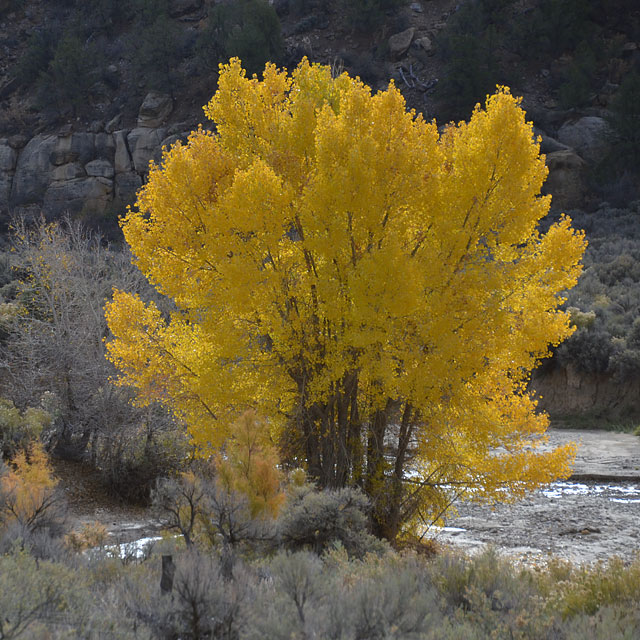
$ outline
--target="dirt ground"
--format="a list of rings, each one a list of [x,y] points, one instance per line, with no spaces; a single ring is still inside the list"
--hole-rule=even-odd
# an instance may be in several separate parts
[[[443,530],[433,530],[428,533],[442,543],[474,552],[489,544],[495,545],[507,554],[526,562],[544,562],[551,554],[579,563],[590,563],[619,555],[627,558],[640,549],[640,438],[632,435],[599,431],[550,430],[550,444],[555,446],[571,440],[579,445],[573,476],[569,481],[557,483],[514,505],[501,505],[495,508],[470,504],[458,505],[459,516],[449,520]],[[70,520],[73,528],[80,529],[85,523],[100,522],[107,528],[114,543],[122,543],[157,534],[162,526],[150,510],[121,504],[105,493],[89,468],[67,463],[57,463],[56,470],[70,505]]]
[[[440,542],[474,552],[489,544],[496,546],[507,554],[530,563],[544,562],[551,554],[578,563],[593,563],[617,555],[628,558],[640,550],[640,438],[632,435],[599,431],[568,431],[550,430],[550,443],[556,445],[572,440],[579,445],[573,475],[568,481],[556,483],[513,505],[501,505],[495,508],[470,504],[458,505],[459,516],[449,520],[445,528],[432,534]]]

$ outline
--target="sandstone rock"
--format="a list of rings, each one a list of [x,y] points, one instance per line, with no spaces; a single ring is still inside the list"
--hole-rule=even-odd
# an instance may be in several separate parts
[[[105,130],[107,134],[113,133],[119,129],[121,125],[122,118],[122,114],[120,112],[110,120],[105,126]]]
[[[144,127],[139,127],[131,131],[127,137],[127,141],[135,170],[142,175],[148,172],[150,160],[159,161],[161,156],[161,143],[166,134],[166,129],[162,128],[156,129],[152,129]]]
[[[135,203],[137,192],[142,185],[142,179],[137,173],[133,172],[127,173],[120,173],[115,176],[115,195],[114,204],[118,207],[123,209],[128,205]]]
[[[82,212],[103,213],[113,198],[113,182],[104,178],[94,177],[88,177],[62,181],[52,182],[46,191],[44,198],[43,207],[47,214],[56,216],[68,212],[72,214],[77,214]]]
[[[133,170],[133,165],[127,142],[127,131],[125,130],[114,132],[113,137],[115,144],[115,155],[114,162],[116,174],[129,172]]]
[[[146,96],[140,108],[138,118],[138,127],[143,127],[154,128],[160,126],[167,118],[173,109],[173,102],[171,96],[157,92],[151,91]]]
[[[56,166],[53,170],[51,176],[52,180],[59,181],[64,181],[71,180],[75,178],[85,177],[86,173],[82,166],[79,163],[73,162],[64,165]]]
[[[574,149],[583,159],[592,164],[596,164],[610,151],[612,131],[605,118],[594,116],[585,116],[576,121],[566,123],[560,127],[557,137],[560,142]]]
[[[423,36],[415,41],[415,45],[419,47],[425,52],[430,55],[432,55],[436,52],[432,40],[427,36]]]
[[[411,27],[409,29],[393,35],[389,39],[388,43],[389,47],[389,54],[392,60],[396,60],[403,56],[408,50],[412,42],[415,32],[415,28]]]
[[[558,151],[562,151],[571,150],[568,146],[561,143],[541,129],[534,127],[533,129],[535,137],[540,136],[542,139],[540,147],[541,153],[548,154]]]
[[[411,10],[417,13],[422,13],[423,9],[422,5],[418,2],[412,2],[410,6]]]
[[[544,186],[544,192],[552,194],[552,207],[567,210],[581,207],[584,202],[586,187],[586,173],[587,165],[585,161],[570,149],[566,149],[549,153],[546,158],[546,162],[549,169],[549,175]]]
[[[37,135],[29,141],[19,155],[16,166],[15,175],[13,181],[10,202],[15,205],[40,202],[49,184],[53,167],[50,158],[58,143],[58,137],[54,135]]]
[[[0,141],[0,171],[12,171],[15,169],[17,160],[17,152],[9,145],[8,141],[4,139]]]
[[[12,148],[17,150],[22,149],[26,145],[29,140],[25,135],[20,134],[16,134],[11,136],[7,139],[9,144]]]
[[[101,132],[104,128],[104,122],[102,121],[93,121],[88,125],[87,130],[88,132],[96,134]]]
[[[108,160],[112,165],[115,158],[115,153],[116,147],[113,135],[105,133],[100,133],[95,136],[95,156],[96,158]]]
[[[170,135],[162,140],[160,147],[169,149],[174,144],[179,141],[185,144],[188,140],[189,133],[183,132],[184,133]]]
[[[81,164],[85,164],[95,157],[95,135],[90,133],[73,133],[66,136],[59,136],[57,145],[51,156],[51,163],[55,165],[61,165],[73,162],[78,162]]]
[[[7,210],[9,208],[9,204],[13,179],[13,173],[6,172],[0,171],[0,212]]]
[[[113,178],[115,173],[113,165],[107,159],[97,159],[90,162],[85,165],[85,170],[88,176],[94,177]]]

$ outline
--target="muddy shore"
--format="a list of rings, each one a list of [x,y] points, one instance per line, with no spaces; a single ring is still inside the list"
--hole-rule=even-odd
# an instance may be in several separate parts
[[[628,558],[640,550],[640,438],[633,435],[598,431],[550,430],[550,447],[573,441],[579,445],[572,478],[568,481],[554,484],[513,505],[500,505],[494,508],[466,503],[458,505],[458,516],[448,520],[444,529],[430,531],[428,535],[441,542],[473,553],[492,543],[505,553],[525,562],[544,562],[551,554],[577,563],[591,563],[618,555]],[[105,525],[113,542],[128,542],[143,537],[156,535],[162,526],[148,509],[134,508],[116,503],[100,489],[90,468],[79,475],[77,466],[71,470],[59,465],[57,469],[70,505],[72,527],[78,529],[84,524],[97,521]]]
[[[573,475],[568,481],[556,483],[513,505],[500,505],[494,508],[465,503],[458,505],[458,517],[448,519],[445,529],[432,533],[442,543],[474,552],[490,544],[525,562],[543,562],[551,555],[580,563],[604,561],[616,555],[629,558],[640,550],[640,438],[632,435],[599,431],[550,430],[550,444],[556,446],[571,440],[579,444]]]

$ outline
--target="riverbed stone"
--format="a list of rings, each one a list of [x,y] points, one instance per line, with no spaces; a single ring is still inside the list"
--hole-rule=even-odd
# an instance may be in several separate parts
[[[104,159],[113,164],[115,157],[115,151],[116,147],[114,138],[112,134],[104,133],[100,133],[95,135],[95,159]]]
[[[13,179],[13,172],[8,172],[0,171],[0,211],[5,211],[9,208],[9,204]]]
[[[586,183],[587,163],[571,149],[564,149],[547,154],[546,163],[549,170],[549,175],[544,186],[544,192],[552,194],[552,206],[558,209],[569,210],[583,206],[586,193]]]

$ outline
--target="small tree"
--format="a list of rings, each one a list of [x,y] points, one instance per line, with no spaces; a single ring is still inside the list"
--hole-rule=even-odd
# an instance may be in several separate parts
[[[0,382],[7,397],[19,407],[35,407],[22,415],[24,420],[36,418],[37,405],[47,410],[53,420],[46,432],[47,445],[61,457],[74,458],[87,456],[113,488],[123,495],[138,499],[146,498],[157,475],[181,465],[187,446],[183,433],[162,407],[135,407],[131,402],[131,393],[110,383],[113,367],[105,358],[104,338],[108,333],[103,308],[115,285],[149,292],[148,287],[126,254],[105,245],[101,238],[75,223],[41,223],[30,227],[19,221],[13,230],[11,259],[15,283],[13,300],[0,306],[0,327],[7,336],[0,344]]]
[[[224,455],[217,453],[216,458],[216,467],[221,485],[229,492],[236,492],[247,497],[252,517],[275,517],[284,499],[284,494],[280,488],[282,480],[281,474],[277,467],[278,459],[276,449],[270,441],[266,425],[258,419],[254,411],[249,411],[244,413],[234,425],[232,435],[227,443]]]
[[[54,476],[47,456],[41,444],[33,443],[28,453],[21,451],[15,457],[11,467],[0,478],[0,525],[5,526],[16,523],[27,532],[34,533],[43,530],[52,530],[58,533],[64,520],[64,505],[62,497],[56,490],[57,480]]]
[[[302,62],[291,76],[267,64],[262,81],[247,78],[237,58],[221,69],[218,91],[204,111],[216,122],[217,134],[199,130],[167,152],[122,224],[140,270],[176,304],[169,316],[132,294],[118,291],[107,308],[107,320],[116,339],[107,346],[124,382],[138,389],[140,403],[161,400],[188,425],[193,439],[207,455],[231,436],[236,416],[252,406],[286,442],[292,464],[301,463],[322,487],[361,486],[371,499],[377,533],[393,540],[403,523],[420,513],[429,522],[460,494],[491,500],[518,496],[568,472],[573,449],[539,450],[548,421],[525,390],[531,368],[572,331],[559,293],[575,284],[585,241],[565,217],[542,235],[537,223],[548,211],[550,199],[539,194],[547,169],[517,100],[504,88],[473,112],[470,122],[448,127],[444,133],[407,110],[395,86],[373,95],[368,87],[344,74],[334,79],[329,68]]]

